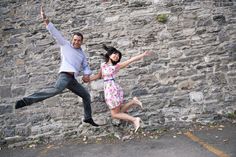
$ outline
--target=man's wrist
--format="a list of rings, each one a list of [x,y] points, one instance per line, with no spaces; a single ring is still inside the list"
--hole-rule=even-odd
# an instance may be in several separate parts
[[[41,14],[43,19],[46,19],[47,18],[45,14],[43,14],[45,13]]]
[[[45,22],[48,22],[49,20],[50,19],[46,18],[42,20]]]
[[[43,19],[44,21],[49,19],[44,15],[43,14]]]
[[[46,18],[43,18],[43,22],[47,25],[49,24],[49,20],[46,16]]]

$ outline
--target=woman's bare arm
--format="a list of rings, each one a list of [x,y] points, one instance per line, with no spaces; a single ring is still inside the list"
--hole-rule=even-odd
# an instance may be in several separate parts
[[[102,74],[101,69],[98,73],[98,74],[90,76],[90,81],[94,81],[101,78],[102,76]]]
[[[121,63],[119,63],[121,69],[124,68],[130,64],[143,58],[146,56],[150,55],[150,53],[146,51],[146,52],[143,53],[139,55],[133,57]]]

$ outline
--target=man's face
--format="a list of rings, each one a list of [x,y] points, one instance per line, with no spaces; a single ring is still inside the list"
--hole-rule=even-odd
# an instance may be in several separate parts
[[[81,36],[75,35],[72,37],[72,46],[75,48],[80,48],[82,44],[83,41],[82,40]]]

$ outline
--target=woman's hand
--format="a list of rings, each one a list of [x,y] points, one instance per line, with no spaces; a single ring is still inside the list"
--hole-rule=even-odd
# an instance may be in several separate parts
[[[146,50],[143,54],[143,57],[148,56],[152,55],[151,54],[151,52],[147,51]]]

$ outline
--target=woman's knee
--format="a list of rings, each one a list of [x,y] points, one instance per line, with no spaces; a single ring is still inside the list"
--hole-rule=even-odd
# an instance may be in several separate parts
[[[112,109],[111,112],[111,117],[114,119],[116,119],[119,112],[119,109],[117,107],[116,109]]]
[[[111,115],[112,119],[116,119],[117,117],[117,115],[116,117],[117,113],[113,113],[112,111]]]

